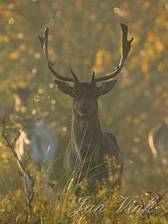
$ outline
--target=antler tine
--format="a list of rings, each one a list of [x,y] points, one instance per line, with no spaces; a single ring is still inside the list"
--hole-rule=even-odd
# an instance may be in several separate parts
[[[59,74],[55,71],[53,67],[55,65],[49,60],[48,51],[48,38],[49,28],[47,28],[49,27],[45,28],[44,32],[44,36],[43,37],[39,36],[38,37],[40,41],[42,49],[46,58],[48,65],[48,67],[55,77],[60,80],[63,81],[76,82],[75,76],[74,78],[72,78],[66,77]]]
[[[72,68],[71,66],[71,73],[74,78],[75,82],[78,83],[79,83],[78,77],[77,77]]]
[[[93,85],[95,82],[95,71],[93,69],[91,82]]]
[[[126,61],[131,48],[131,44],[134,38],[130,38],[132,39],[128,40],[128,27],[126,25],[122,24],[119,25],[121,25],[122,33],[122,55],[119,63],[115,68],[113,72],[105,76],[100,77],[96,78],[95,77],[95,82],[104,81],[105,81],[114,77],[119,73],[124,65],[125,61]]]

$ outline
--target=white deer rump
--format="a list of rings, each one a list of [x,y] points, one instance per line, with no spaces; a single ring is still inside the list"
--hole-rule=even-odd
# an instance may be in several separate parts
[[[168,154],[168,150],[167,152],[168,146],[168,123],[165,119],[165,121],[159,124],[153,128],[152,129],[149,133],[148,137],[148,141],[150,149],[154,158],[155,159],[160,158],[161,160],[165,160],[166,157],[167,159]]]
[[[33,124],[30,128],[22,131],[19,137],[16,142],[15,146],[15,150],[21,163],[25,166],[29,163],[29,159],[27,158],[31,158],[33,163],[37,166],[38,166],[39,170],[46,174],[46,177],[44,181],[46,186],[48,184],[46,183],[49,179],[48,174],[56,158],[57,147],[58,143],[56,138],[51,131],[42,120],[35,120],[34,119]]]

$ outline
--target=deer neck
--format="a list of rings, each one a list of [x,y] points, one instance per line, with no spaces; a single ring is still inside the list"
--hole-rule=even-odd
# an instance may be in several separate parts
[[[93,115],[92,117],[86,118],[81,117],[78,115],[74,113],[72,113],[72,125],[71,138],[71,142],[76,149],[76,150],[85,151],[89,149],[94,150],[94,148],[96,148],[100,146],[100,143],[102,138],[102,134],[98,113]]]

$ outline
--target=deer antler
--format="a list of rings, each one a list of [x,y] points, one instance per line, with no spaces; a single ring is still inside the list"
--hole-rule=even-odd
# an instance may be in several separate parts
[[[48,67],[52,73],[53,73],[56,78],[62,81],[76,82],[80,82],[79,81],[77,77],[73,71],[72,70],[71,68],[71,73],[73,77],[73,78],[66,77],[59,74],[55,71],[53,67],[55,65],[49,60],[48,51],[48,38],[49,28],[47,28],[49,27],[45,28],[44,32],[44,36],[43,37],[39,36],[38,37],[40,41],[42,48],[43,51],[47,61],[48,65]]]
[[[119,73],[124,65],[124,64],[127,59],[129,52],[131,48],[131,44],[134,38],[130,38],[132,39],[128,40],[128,27],[126,25],[122,24],[120,24],[121,26],[123,36],[122,37],[122,53],[121,58],[119,63],[115,68],[113,72],[105,76],[101,76],[101,77],[94,78],[94,82],[96,82],[105,81],[114,77]]]
[[[92,74],[91,84],[95,84],[95,71],[93,69]]]

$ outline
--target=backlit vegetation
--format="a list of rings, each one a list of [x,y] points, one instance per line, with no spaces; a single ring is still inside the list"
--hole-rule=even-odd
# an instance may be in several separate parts
[[[48,196],[42,197],[40,183],[36,185],[33,206],[34,222],[39,223],[51,224],[88,223],[100,223],[104,224],[119,223],[139,223],[164,224],[168,222],[167,213],[165,209],[168,202],[165,195],[164,202],[158,204],[152,214],[135,213],[128,214],[128,212],[116,213],[116,209],[121,203],[121,195],[134,197],[138,194],[138,203],[145,204],[159,193],[165,192],[168,186],[168,161],[165,157],[166,164],[162,164],[158,161],[154,162],[150,153],[147,138],[149,130],[168,116],[168,93],[167,89],[168,83],[167,73],[168,69],[167,57],[168,47],[167,43],[168,35],[168,2],[164,0],[157,1],[153,0],[107,0],[103,1],[95,0],[69,0],[50,0],[46,1],[36,0],[19,0],[15,1],[0,1],[0,8],[0,94],[0,117],[9,117],[14,114],[13,99],[13,92],[19,87],[32,89],[32,93],[29,98],[26,106],[23,110],[23,115],[41,116],[54,130],[59,140],[59,151],[51,183],[54,193]],[[90,80],[93,68],[98,75],[109,73],[118,61],[120,54],[120,22],[127,24],[129,28],[130,36],[134,36],[133,46],[127,63],[120,75],[118,83],[112,93],[100,100],[99,109],[100,115],[104,128],[113,132],[118,140],[124,159],[124,169],[122,191],[113,193],[104,186],[100,186],[96,196],[88,199],[90,204],[98,205],[103,204],[105,208],[102,214],[93,214],[82,210],[73,217],[69,215],[72,211],[72,201],[75,209],[79,208],[79,202],[74,199],[71,186],[62,193],[65,185],[63,163],[63,158],[68,139],[68,134],[71,118],[71,101],[69,97],[65,96],[56,89],[52,76],[46,65],[37,36],[42,32],[45,26],[50,26],[50,38],[52,45],[49,52],[56,65],[56,70],[61,73],[69,73],[70,64],[82,80]],[[0,223],[24,223],[27,214],[21,176],[18,171],[17,164],[10,151],[6,146],[4,141],[1,137],[0,145]],[[32,174],[40,180],[36,171],[32,170]]]

